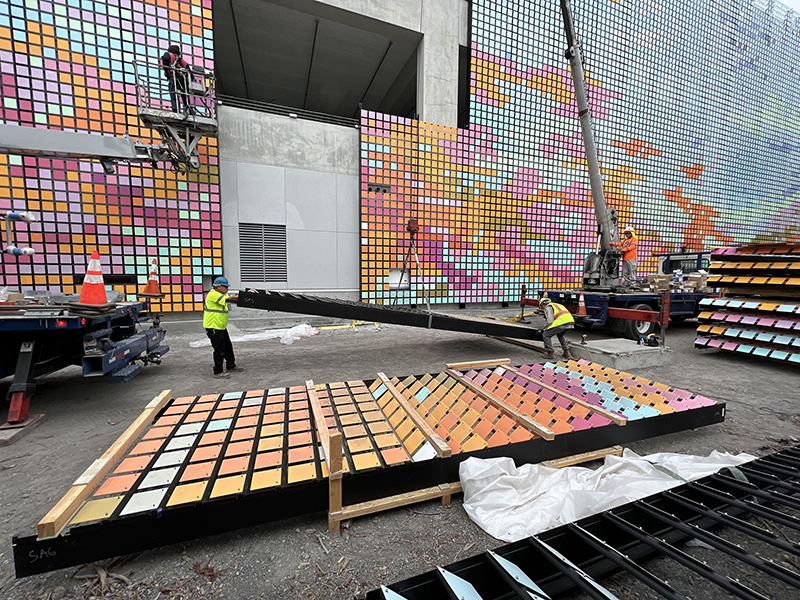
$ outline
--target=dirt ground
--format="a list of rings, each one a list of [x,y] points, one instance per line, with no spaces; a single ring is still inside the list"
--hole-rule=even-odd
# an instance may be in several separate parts
[[[12,446],[0,448],[0,598],[19,599],[102,598],[143,600],[205,598],[345,599],[502,545],[474,525],[462,510],[460,495],[447,508],[434,501],[354,520],[340,533],[329,535],[324,515],[318,514],[211,537],[86,566],[15,580],[11,544],[12,535],[32,535],[38,522],[94,459],[105,451],[152,398],[165,388],[181,395],[297,385],[309,378],[319,382],[374,378],[379,370],[395,376],[441,371],[447,362],[509,357],[515,365],[543,360],[537,353],[488,338],[456,333],[373,325],[330,331],[285,346],[274,340],[236,344],[237,362],[247,370],[226,381],[211,379],[211,348],[189,348],[189,342],[203,338],[199,324],[175,323],[167,337],[171,350],[161,366],[149,366],[132,381],[122,385],[82,378],[76,367],[41,379],[31,409],[48,415],[45,423]],[[671,328],[667,340],[672,351],[668,365],[638,370],[637,374],[729,403],[725,423],[628,445],[639,454],[660,451],[702,454],[715,450],[763,455],[800,441],[800,369],[768,361],[720,353],[701,353],[692,348],[694,324],[690,322]],[[650,562],[652,569],[698,598],[728,598],[719,588],[703,589],[686,569],[673,572],[666,561]],[[651,598],[652,594],[629,578],[617,575],[608,585],[622,598]],[[786,597],[783,586],[768,590],[772,580],[754,581],[753,586],[767,597]],[[800,565],[778,553],[775,559],[796,570]],[[700,558],[712,550],[692,548],[687,551]],[[0,381],[0,394],[5,397],[10,379]],[[733,573],[738,573],[734,559],[723,559]]]

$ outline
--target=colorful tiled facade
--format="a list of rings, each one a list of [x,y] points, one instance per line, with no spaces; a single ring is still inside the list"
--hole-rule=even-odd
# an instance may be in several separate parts
[[[584,256],[594,248],[596,228],[571,78],[564,55],[565,39],[559,4],[521,0],[475,0],[471,5],[470,127],[458,129],[364,111],[361,132],[361,291],[365,301],[421,303],[424,285],[436,303],[515,301],[523,283],[538,289],[580,285]],[[640,239],[640,274],[655,271],[656,254],[687,248],[693,250],[740,243],[800,240],[800,213],[797,128],[800,82],[794,60],[800,29],[795,14],[776,2],[652,2],[648,0],[573,0],[574,21],[586,55],[586,80],[607,203],[617,209],[621,225],[635,225]],[[421,277],[414,268],[410,291],[389,290],[389,270],[401,269],[409,240],[405,228],[409,218],[418,218]]]
[[[166,294],[161,310],[202,310],[202,277],[222,273],[221,223],[216,139],[204,138],[200,144],[201,170],[178,176],[162,163],[157,167],[119,164],[115,175],[105,175],[98,161],[45,159],[0,154],[0,213],[10,209],[33,211],[40,221],[16,228],[17,245],[35,248],[32,258],[3,255],[0,287],[48,289],[68,293],[77,291],[72,277],[84,274],[89,253],[99,250],[105,274],[136,275],[138,285],[114,286],[131,296],[145,284],[151,259],[159,260],[161,290]],[[4,123],[133,138],[151,142],[153,131],[139,125],[133,61],[156,61],[169,43],[179,43],[189,63],[213,69],[212,0],[0,0],[0,76],[3,80],[0,119]]]

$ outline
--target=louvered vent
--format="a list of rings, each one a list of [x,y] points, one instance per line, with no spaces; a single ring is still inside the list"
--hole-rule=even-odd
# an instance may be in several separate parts
[[[241,280],[248,282],[287,282],[287,256],[286,229],[284,225],[255,224],[239,223],[239,237]]]

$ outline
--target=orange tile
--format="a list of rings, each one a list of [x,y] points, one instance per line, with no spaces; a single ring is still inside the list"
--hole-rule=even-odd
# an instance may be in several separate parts
[[[281,482],[281,469],[269,469],[271,470],[258,471],[253,474],[250,486],[250,491],[279,486]]]
[[[249,439],[253,439],[256,435],[257,431],[255,427],[251,427],[247,428],[235,429],[231,437],[231,441],[236,441]]]
[[[192,403],[195,399],[195,397],[191,396],[192,397],[186,396],[188,397],[181,397],[174,399],[173,404],[175,405],[192,404]]]
[[[397,464],[409,461],[410,459],[404,448],[391,448],[380,451],[382,456],[387,465]]]
[[[172,405],[162,414],[167,415],[180,415],[186,412],[189,406],[183,405]]]
[[[238,476],[220,478],[215,481],[210,497],[213,498],[239,493],[243,490],[246,476],[244,475],[236,475]]]
[[[188,415],[184,421],[186,423],[202,422],[208,419],[210,412],[200,412],[196,413],[192,413]]]
[[[152,459],[153,455],[144,455],[127,458],[122,461],[119,466],[115,469],[114,473],[117,474],[135,471],[141,471],[145,469]]]
[[[227,410],[218,410],[214,412],[213,416],[213,420],[218,420],[232,418],[236,411],[233,409],[229,409]]]
[[[219,402],[218,409],[229,409],[234,408],[238,406],[240,402],[240,400],[228,400],[226,401]]]
[[[351,457],[356,470],[363,470],[380,466],[379,460],[376,454],[372,452],[360,454]]]
[[[238,442],[230,443],[227,447],[225,451],[225,456],[227,457],[248,454],[252,451],[253,445],[253,439]]]
[[[283,444],[283,436],[273,436],[275,437],[264,438],[260,438],[258,446],[258,451],[273,450],[277,449],[282,448]]]
[[[202,500],[208,481],[201,481],[198,482],[177,486],[170,497],[167,506],[171,506],[193,502],[197,502]]]
[[[168,437],[173,430],[175,426],[168,426],[164,427],[156,427],[152,428],[146,432],[142,439],[147,440],[163,438]]]
[[[534,436],[528,431],[519,425],[515,430],[508,435],[508,438],[511,443],[515,443],[529,440]]]
[[[180,422],[181,416],[163,416],[158,419],[155,424],[157,426],[175,425]]]
[[[302,420],[289,423],[289,432],[293,433],[310,430],[310,420]]]
[[[282,462],[282,452],[269,452],[257,454],[255,462],[255,469],[261,469],[271,467],[280,466]]]
[[[259,406],[250,406],[248,407],[244,407],[239,411],[239,417],[256,416],[260,414],[261,410]]]
[[[250,416],[248,417],[241,417],[237,419],[234,426],[237,428],[254,427],[258,425],[259,421],[259,416]]]
[[[262,390],[251,390],[246,392],[245,396],[246,398],[259,397],[263,397],[264,393],[265,390],[261,389]]]
[[[277,424],[282,424],[284,420],[284,417],[282,413],[277,413],[273,414],[265,414],[262,419],[262,425]]]
[[[213,470],[215,464],[214,460],[209,462],[195,463],[187,466],[180,479],[181,482],[190,481],[198,479],[205,479],[209,478]]]
[[[141,454],[151,454],[156,452],[163,444],[165,440],[154,440],[152,441],[147,441],[138,443],[131,451],[129,454],[130,456]]]
[[[312,460],[314,456],[313,447],[309,446],[294,448],[289,450],[289,458],[288,462],[292,464],[309,460]]]
[[[136,482],[140,475],[140,473],[132,473],[132,474],[116,476],[106,479],[100,487],[94,494],[94,496],[99,496],[111,494],[116,494],[128,491]]]
[[[225,431],[215,432],[207,433],[202,436],[200,440],[199,445],[219,444],[224,443],[227,432]]]
[[[303,464],[288,466],[288,483],[295,483],[301,481],[311,480],[316,478],[316,465],[313,463],[305,463]]]
[[[219,456],[221,449],[221,445],[215,445],[211,446],[208,446],[197,448],[192,455],[190,462],[196,462],[215,459]]]
[[[487,447],[486,441],[477,435],[473,435],[462,442],[462,451],[467,452],[475,451],[483,449]]]
[[[235,473],[240,473],[246,471],[249,465],[250,456],[241,456],[243,457],[229,458],[222,461],[218,475],[220,476]]]
[[[292,447],[304,445],[308,445],[312,444],[312,437],[310,432],[291,434],[288,436],[289,446]]]

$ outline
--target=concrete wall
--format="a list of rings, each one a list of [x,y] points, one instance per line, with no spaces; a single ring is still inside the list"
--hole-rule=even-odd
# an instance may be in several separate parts
[[[219,107],[219,144],[224,260],[225,273],[234,287],[251,286],[261,288],[315,292],[354,299],[358,298],[359,278],[359,195],[358,190],[359,156],[358,129],[320,123],[224,106]],[[239,223],[284,224],[287,230],[288,281],[283,283],[241,281],[239,263]]]

